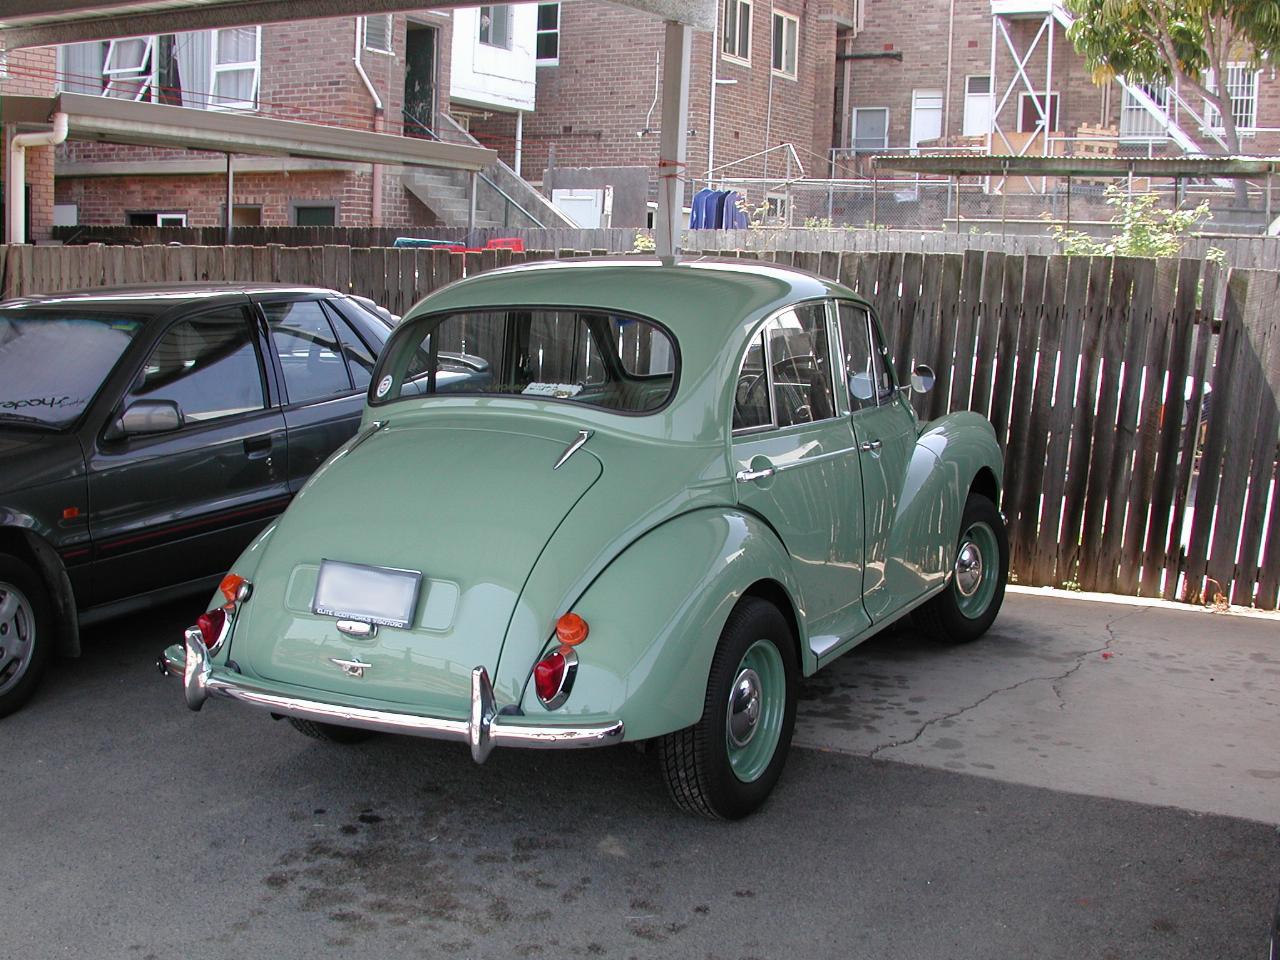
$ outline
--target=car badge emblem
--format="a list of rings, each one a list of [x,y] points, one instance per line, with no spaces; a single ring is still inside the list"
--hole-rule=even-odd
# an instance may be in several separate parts
[[[330,658],[330,662],[340,667],[347,676],[355,678],[363,678],[365,671],[371,664],[361,662],[358,658],[353,660],[347,660],[339,658]]]
[[[394,382],[392,375],[386,375],[381,380],[378,385],[376,392],[376,396],[380,398],[384,397],[390,390]]]

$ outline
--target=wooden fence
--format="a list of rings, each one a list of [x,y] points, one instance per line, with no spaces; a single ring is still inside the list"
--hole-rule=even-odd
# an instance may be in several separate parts
[[[1016,234],[952,232],[933,230],[879,230],[856,228],[804,229],[779,228],[683,231],[685,248],[752,251],[835,252],[962,253],[977,249],[1020,255],[1054,255],[1060,248],[1045,228],[1036,233]],[[282,245],[292,247],[339,245],[357,248],[390,246],[398,236],[423,237],[482,246],[490,239],[518,236],[529,250],[604,250],[611,253],[632,253],[637,234],[652,236],[652,231],[632,228],[569,229],[559,228],[498,228],[432,227],[406,228],[275,227],[239,227],[233,232],[236,246]],[[85,226],[53,228],[55,238],[70,244],[97,242],[127,245],[222,245],[225,230],[217,227],[165,227]],[[1181,256],[1200,259],[1211,249],[1222,250],[1226,264],[1236,267],[1280,269],[1280,236],[1205,236],[1190,237],[1184,244]]]
[[[868,252],[719,252],[724,255],[784,262],[842,281],[874,302],[901,368],[912,362],[928,362],[939,374],[933,392],[915,401],[925,417],[968,408],[989,417],[1006,452],[1005,512],[1009,520],[1014,578],[1019,582],[1202,602],[1220,595],[1235,604],[1275,609],[1280,588],[1280,493],[1276,493],[1280,423],[1280,272],[1224,270],[1197,260],[1074,258],[970,250],[964,253]],[[461,254],[429,249],[351,248],[311,247],[0,248],[0,287],[6,296],[127,282],[217,280],[309,283],[369,296],[397,312],[453,279],[510,263],[556,256],[550,252]]]

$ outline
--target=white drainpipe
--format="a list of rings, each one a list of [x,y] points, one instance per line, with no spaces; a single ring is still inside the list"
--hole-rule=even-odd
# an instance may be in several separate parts
[[[25,228],[25,150],[29,147],[57,145],[65,141],[68,133],[68,116],[59,111],[52,116],[53,128],[48,131],[15,135],[11,140],[7,167],[6,188],[7,208],[6,243],[26,243]]]
[[[384,104],[362,64],[362,52],[363,40],[361,28],[361,17],[354,17],[355,37],[353,62],[357,72],[367,89],[372,99],[376,114],[375,123],[375,130],[380,130],[385,119]],[[371,220],[373,226],[382,226],[382,184],[383,176],[382,165],[374,163],[372,167],[372,183]]]

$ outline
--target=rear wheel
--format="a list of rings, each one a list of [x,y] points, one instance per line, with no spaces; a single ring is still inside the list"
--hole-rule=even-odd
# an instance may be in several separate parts
[[[45,587],[41,578],[26,564],[10,554],[0,554],[0,717],[13,712],[23,704],[35,689],[47,665],[52,641],[50,608]]]
[[[365,741],[373,735],[372,731],[356,728],[307,720],[289,716],[288,721],[297,730],[307,736],[320,741],[342,744],[353,744]]]
[[[959,643],[972,641],[987,631],[996,618],[1003,601],[1008,573],[1009,555],[1007,532],[1002,517],[992,501],[980,494],[970,492],[961,521],[955,563],[950,582],[945,590],[917,611],[917,623],[929,633],[946,642]]]
[[[738,819],[758,809],[779,779],[788,753],[795,719],[797,692],[797,670],[794,639],[787,621],[774,605],[756,598],[745,598],[730,615],[722,633],[711,667],[702,717],[695,725],[659,738],[658,759],[672,799],[684,811],[718,819]]]

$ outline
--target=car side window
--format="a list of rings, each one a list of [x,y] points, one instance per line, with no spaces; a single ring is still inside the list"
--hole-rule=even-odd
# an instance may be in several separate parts
[[[365,389],[370,382],[376,357],[343,316],[333,316],[333,325],[337,332],[352,381],[357,389]]]
[[[126,397],[126,404],[140,400],[165,400],[177,403],[186,422],[204,422],[266,408],[262,368],[252,329],[240,307],[233,307],[180,321],[169,328],[155,347]]]
[[[839,323],[843,345],[851,408],[854,412],[886,403],[893,397],[893,382],[887,371],[880,343],[867,311],[857,305],[841,302],[838,308]]]
[[[765,362],[764,335],[762,330],[751,342],[745,354],[738,375],[734,397],[733,430],[747,430],[772,424],[769,397],[769,385]]]
[[[878,326],[868,315],[868,325],[871,341],[871,371],[875,385],[878,404],[882,406],[892,403],[896,396],[896,385],[888,360],[888,355],[881,337]]]
[[[776,316],[766,327],[770,373],[773,386],[773,401],[778,426],[782,427],[831,418],[835,415],[834,391],[826,322],[826,307],[822,302],[796,306]]]
[[[321,305],[316,301],[300,301],[287,303],[263,303],[273,343],[282,366],[289,403],[293,404],[323,399],[347,392],[353,389],[337,339]]]

